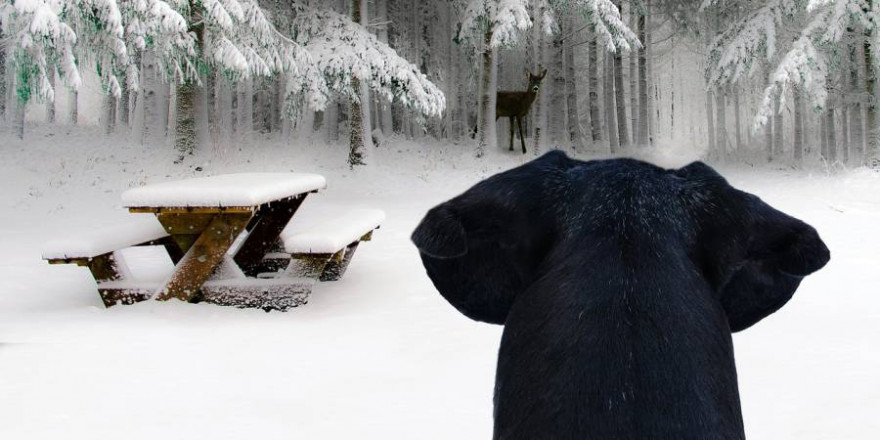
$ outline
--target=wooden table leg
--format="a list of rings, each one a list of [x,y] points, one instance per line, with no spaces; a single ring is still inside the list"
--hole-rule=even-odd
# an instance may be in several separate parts
[[[275,246],[281,233],[305,199],[305,194],[299,196],[271,203],[260,207],[249,225],[250,233],[233,259],[246,275],[252,277],[257,275],[262,264],[264,256]]]
[[[185,301],[191,301],[198,293],[201,287],[222,260],[225,254],[235,239],[244,229],[252,215],[248,213],[221,213],[215,215],[208,225],[191,246],[181,260],[176,266],[171,279],[155,298],[162,301],[175,298]]]

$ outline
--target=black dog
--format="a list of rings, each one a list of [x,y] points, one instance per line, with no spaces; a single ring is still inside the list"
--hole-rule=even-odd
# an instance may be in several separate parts
[[[731,333],[747,328],[780,308],[791,298],[803,277],[823,267],[831,255],[814,228],[769,206],[756,197],[732,187],[708,165],[698,162],[677,170],[668,170],[635,160],[576,161],[557,151],[529,163],[485,180],[463,194],[430,210],[412,235],[431,280],[442,295],[463,314],[476,320],[505,325],[498,361],[495,390],[495,439],[703,440],[744,438]]]

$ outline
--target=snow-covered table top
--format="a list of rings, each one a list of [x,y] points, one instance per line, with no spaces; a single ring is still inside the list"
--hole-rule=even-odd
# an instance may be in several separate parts
[[[128,208],[147,207],[235,207],[256,206],[321,189],[326,187],[326,180],[322,175],[303,173],[243,173],[212,176],[152,184],[128,190],[122,194],[123,205]]]
[[[385,213],[377,209],[357,209],[348,212],[344,215],[321,223],[305,231],[289,234],[285,232],[281,236],[287,253],[334,253],[343,249],[349,244],[359,240],[364,234],[377,228],[385,220]]]

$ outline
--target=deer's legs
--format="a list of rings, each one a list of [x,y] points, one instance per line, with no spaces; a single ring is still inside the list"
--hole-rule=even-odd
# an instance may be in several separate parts
[[[514,151],[514,136],[515,138],[514,125],[515,117],[510,117],[509,120],[509,130],[510,136],[509,147],[509,151]]]
[[[524,139],[522,123],[522,117],[518,117],[515,119],[517,119],[519,131],[520,138],[522,146],[522,153],[526,155],[526,147]]]

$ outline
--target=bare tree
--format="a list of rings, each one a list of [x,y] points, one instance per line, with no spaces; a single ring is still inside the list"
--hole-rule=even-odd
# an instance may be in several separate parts
[[[804,154],[804,121],[802,91],[798,85],[792,88],[794,112],[793,146],[793,156],[796,163],[802,162]]]
[[[603,89],[605,121],[605,125],[609,135],[609,152],[614,155],[620,147],[618,135],[618,124],[616,119],[615,93],[614,89],[615,67],[612,54],[606,52],[604,57],[605,71]]]
[[[646,13],[639,13],[637,19],[637,29],[639,38],[642,43],[638,50],[638,130],[637,141],[638,145],[645,146],[649,144],[649,114],[648,81],[648,62],[647,57],[648,47],[650,43],[647,37],[647,20]]]
[[[599,66],[598,47],[595,33],[591,32],[588,47],[588,70],[589,100],[589,112],[591,128],[591,138],[594,143],[602,139],[601,132],[601,121],[599,117],[599,99],[598,95],[599,85]]]

